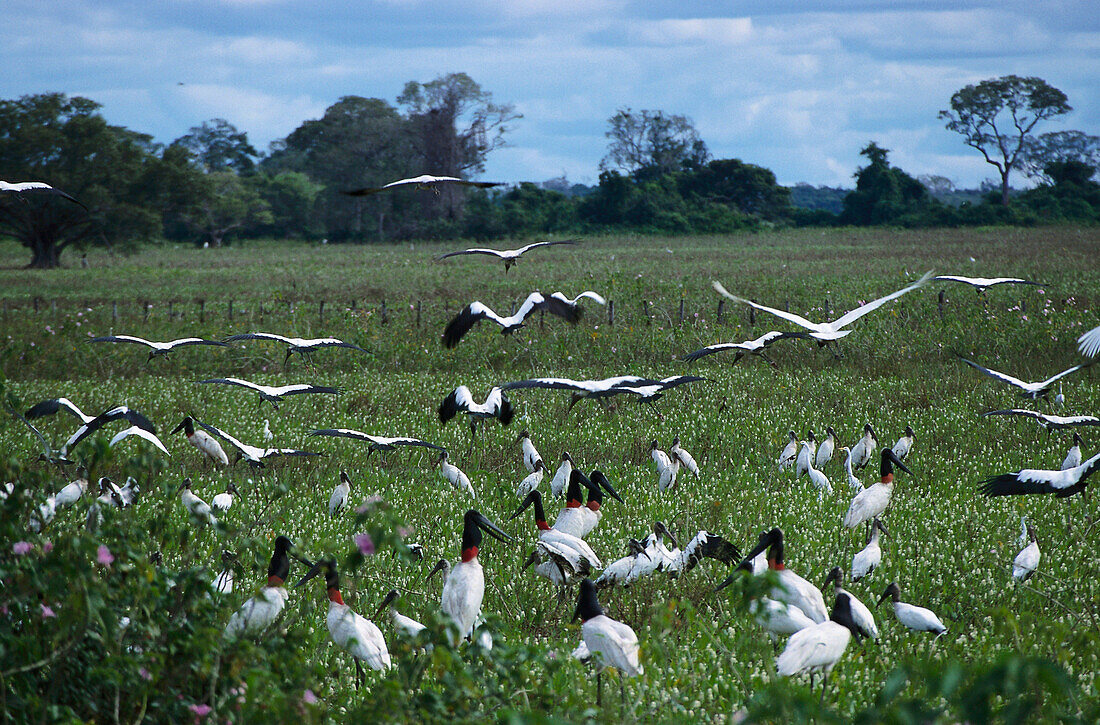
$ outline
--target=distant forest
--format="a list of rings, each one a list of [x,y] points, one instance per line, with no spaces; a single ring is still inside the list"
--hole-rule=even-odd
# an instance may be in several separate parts
[[[475,178],[521,117],[511,104],[497,102],[469,76],[457,72],[426,83],[410,82],[395,101],[347,95],[260,153],[244,132],[223,119],[212,119],[165,146],[146,134],[107,123],[95,101],[53,92],[0,101],[0,175],[10,181],[44,181],[80,201],[80,207],[54,195],[0,193],[0,234],[15,238],[32,251],[32,267],[55,267],[63,250],[93,244],[128,245],[165,240],[219,246],[237,239],[275,237],[341,243],[366,243],[413,239],[467,238],[480,241],[628,231],[657,234],[722,233],[787,226],[892,225],[903,227],[1060,223],[1093,224],[1100,220],[1100,187],[1093,178],[1100,162],[1100,139],[1073,131],[1034,135],[1034,123],[1070,109],[1062,94],[1038,79],[1002,78],[962,89],[941,116],[994,166],[1001,177],[973,190],[957,190],[945,176],[914,177],[889,162],[888,151],[871,140],[860,152],[867,162],[853,171],[854,189],[778,184],[771,170],[737,158],[713,158],[690,119],[662,111],[621,108],[608,122],[608,148],[596,186],[583,186],[562,178],[482,190],[455,186],[400,190],[356,198],[342,192],[423,174]],[[1047,95],[1029,127],[1007,146],[989,134],[989,118],[975,118],[976,109],[1013,110],[1038,89]],[[1028,175],[1036,185],[1022,192],[1010,189],[1009,173]],[[997,143],[1013,152],[1001,161],[986,147]]]

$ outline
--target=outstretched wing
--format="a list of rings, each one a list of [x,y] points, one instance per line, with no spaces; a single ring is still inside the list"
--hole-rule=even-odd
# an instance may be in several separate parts
[[[504,254],[498,250],[487,248],[470,248],[467,249],[451,252],[436,256],[435,259],[436,261],[455,256],[464,255],[472,255],[476,254],[494,256],[498,258],[504,258]]]
[[[205,423],[196,419],[192,418],[193,421],[208,432],[220,438],[228,443],[242,453],[247,453],[251,448],[229,434],[211,425]]]
[[[811,322],[805,318],[793,313],[761,305],[750,300],[736,296],[728,292],[721,283],[714,281],[712,283],[713,288],[720,294],[735,302],[744,303],[755,309],[772,314],[788,321],[815,332],[820,331],[822,326],[820,324]]]
[[[292,344],[290,339],[280,335],[269,333],[244,333],[234,335],[224,338],[224,342],[229,342],[247,340],[269,340]]]
[[[168,451],[164,445],[156,435],[138,426],[132,426],[117,433],[109,442],[110,447],[113,447],[126,438],[130,436],[137,436],[151,443],[167,455],[170,455]]]
[[[245,380],[236,378],[218,378],[216,379],[210,379],[195,381],[199,384],[211,384],[209,383],[220,384],[233,385],[242,387],[259,392],[261,391],[261,387],[255,384]]]
[[[1042,382],[1041,385],[1045,387],[1049,386],[1056,381],[1077,371],[1088,367],[1091,363],[1081,365],[1077,365],[1061,372]]]
[[[990,377],[1026,391],[1028,388],[1028,383],[1010,375],[989,369],[959,355],[957,355],[961,361],[975,369]]]
[[[102,342],[110,342],[131,343],[140,344],[149,347],[155,347],[151,342],[141,338],[127,335],[113,335],[109,336],[101,336],[92,338],[88,340],[89,343]]]
[[[77,406],[65,397],[60,398],[45,400],[36,404],[26,412],[25,417],[29,420],[33,420],[37,418],[55,414],[62,410],[74,416],[83,423],[91,421],[94,417],[85,415]]]
[[[490,308],[479,301],[475,301],[464,308],[447,324],[442,336],[442,343],[445,348],[454,348],[465,334],[478,322],[483,319],[488,318],[502,325],[502,318]]]
[[[923,286],[933,277],[933,271],[928,271],[916,282],[902,289],[867,303],[843,315],[832,323],[832,327],[837,330],[842,329],[868,313],[897,298],[913,290]]]
[[[137,426],[155,434],[156,429],[152,422],[139,412],[131,409],[126,406],[119,406],[103,413],[78,428],[62,448],[62,454],[66,453],[95,431],[112,422],[122,419],[128,420],[132,425]]]
[[[229,346],[226,342],[209,340],[198,338],[182,338],[165,343],[171,348],[196,345],[219,346],[227,347]]]
[[[1081,354],[1087,357],[1096,357],[1100,352],[1100,325],[1085,333],[1078,338],[1079,350]]]
[[[979,487],[980,492],[989,497],[1012,495],[1021,495],[1053,493],[1060,497],[1071,495],[1081,489],[1085,480],[1100,467],[1100,453],[1076,467],[1058,471],[1035,469],[1026,469],[1013,473],[1004,474],[987,479]]]

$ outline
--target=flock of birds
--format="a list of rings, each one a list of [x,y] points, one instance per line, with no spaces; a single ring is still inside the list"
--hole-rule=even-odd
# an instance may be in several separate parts
[[[733,568],[718,590],[744,577],[772,573],[767,594],[753,599],[750,611],[770,637],[790,637],[775,663],[780,676],[823,674],[825,682],[852,639],[879,639],[880,631],[871,610],[844,586],[845,570],[835,566],[822,584],[832,600],[831,614],[821,589],[786,567],[784,531],[775,527],[763,532],[747,554],[718,534],[698,530],[683,545],[661,521],[654,522],[645,536],[624,541],[626,555],[605,565],[585,539],[601,522],[605,497],[624,503],[611,481],[598,469],[586,473],[566,451],[552,474],[526,429],[516,438],[527,474],[518,485],[512,521],[531,508],[538,537],[525,565],[557,587],[561,598],[577,587],[575,618],[582,620],[581,641],[573,656],[631,676],[642,673],[638,637],[631,627],[604,614],[599,592],[660,574],[677,579],[709,558]],[[847,576],[854,582],[869,577],[880,564],[897,470],[913,475],[905,462],[918,443],[909,425],[893,446],[880,448],[875,428],[868,422],[851,447],[840,446],[836,430],[827,425],[822,441],[812,431],[802,440],[792,430],[775,466],[807,479],[824,494],[834,491],[824,469],[841,455],[852,498],[841,524],[848,529],[866,528],[866,545],[853,557]],[[227,639],[264,634],[277,620],[290,596],[287,588],[292,558],[308,568],[298,587],[322,574],[329,602],[327,626],[333,642],[353,656],[359,683],[363,667],[382,671],[393,664],[381,629],[344,603],[335,560],[310,561],[283,535],[275,540],[265,585],[233,614],[224,627]],[[697,375],[677,375],[656,379],[626,374],[593,381],[546,377],[504,383],[491,389],[481,403],[465,384],[448,393],[437,408],[441,425],[461,414],[468,416],[471,448],[479,427],[492,420],[506,427],[516,414],[508,393],[537,387],[571,392],[570,407],[587,398],[603,402],[622,394],[650,404],[680,385],[705,380]],[[774,365],[764,352],[779,340],[809,339],[826,346],[850,334],[857,320],[935,279],[972,285],[980,294],[995,285],[1037,283],[1017,278],[933,277],[931,271],[912,284],[860,306],[831,321],[822,323],[733,295],[715,281],[718,294],[796,325],[800,331],[771,331],[752,341],[712,345],[684,356],[689,362],[720,352],[759,356]],[[65,397],[40,402],[18,416],[35,434],[48,460],[65,465],[76,446],[107,425],[125,422],[110,446],[136,436],[169,453],[152,422],[138,411],[122,405],[90,417]],[[441,561],[433,571],[444,572],[440,609],[453,620],[458,635],[492,645],[480,623],[486,576],[477,556],[485,533],[503,543],[516,540],[474,507],[464,513],[458,562]],[[604,305],[604,298],[591,290],[573,296],[533,292],[507,317],[476,300],[465,307],[445,326],[442,347],[453,348],[482,319],[496,323],[504,334],[514,333],[538,310],[573,322],[580,320],[582,299]],[[979,489],[988,496],[1052,493],[1061,498],[1085,491],[1088,477],[1100,466],[1100,453],[1083,460],[1078,433],[1060,471],[1025,469],[988,478]],[[211,466],[231,465],[223,443],[251,465],[261,467],[277,456],[321,456],[313,451],[271,447],[245,444],[224,430],[188,415],[175,427]],[[125,334],[96,337],[89,342],[138,344],[149,348],[150,360],[184,346],[223,346],[242,341],[272,341],[287,345],[284,366],[295,353],[307,359],[319,348],[363,349],[335,338],[306,339],[256,332],[211,341],[192,337],[160,343]],[[442,446],[412,437],[374,435],[348,428],[314,429],[308,436],[352,438],[380,452],[408,445],[438,451],[439,474],[457,490],[475,500],[475,488]],[[703,475],[699,464],[676,437],[665,453],[655,439],[649,448],[659,492],[675,492],[683,469],[696,478]],[[907,629],[942,636],[948,628],[932,610],[903,601],[899,583],[890,582],[876,604],[891,603],[896,620]],[[307,394],[340,395],[339,388],[308,384],[267,386],[232,376],[195,381],[249,389],[275,408],[287,396]],[[232,482],[207,505],[185,477],[178,490],[181,504],[194,520],[213,526],[239,493]],[[1056,383],[1092,364],[1090,360],[1039,382],[1028,382],[959,356],[963,363],[1034,400],[1048,396]],[[75,479],[36,508],[28,527],[38,530],[49,525],[57,509],[75,504],[91,487],[82,468]],[[81,424],[57,451],[31,421],[61,412],[72,414]],[[1035,528],[1023,521],[1022,544],[1026,544],[1013,563],[1012,577],[1022,582],[1037,570],[1041,557]],[[1100,425],[1093,415],[1062,416],[1014,408],[984,414],[1029,416],[1048,429]],[[121,487],[101,477],[94,506],[130,506],[138,493],[132,481]],[[575,241],[534,243],[515,250],[467,249],[440,256],[489,255],[504,261],[506,272],[526,251]],[[425,626],[396,611],[397,592],[390,591],[375,614],[388,612],[397,630],[415,637]],[[328,514],[341,517],[351,509],[352,479],[344,470],[330,497]],[[400,186],[430,187],[442,183],[472,183],[445,177],[419,177],[347,193],[365,195]],[[1079,350],[1088,359],[1100,354],[1099,326],[1079,337]],[[72,198],[38,182],[13,185],[0,181],[0,193],[54,192]],[[226,567],[214,581],[217,591],[233,591],[232,555],[226,552]],[[856,473],[878,461],[879,481],[865,488]],[[551,523],[544,507],[549,498],[565,502]]]

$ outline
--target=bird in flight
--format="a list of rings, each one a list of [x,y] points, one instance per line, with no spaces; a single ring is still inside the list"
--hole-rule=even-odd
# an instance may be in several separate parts
[[[398,180],[379,187],[368,187],[341,192],[349,196],[366,196],[375,194],[389,189],[406,186],[413,186],[419,189],[430,189],[438,194],[438,185],[446,183],[481,188],[489,188],[501,185],[503,182],[484,182],[467,180],[458,177],[446,176],[420,175],[420,176]]]
[[[1063,416],[1045,414],[1035,411],[1023,409],[1011,409],[990,411],[983,413],[982,417],[993,415],[1003,415],[1029,417],[1036,419],[1039,425],[1050,430],[1081,426],[1095,426],[1100,425],[1100,418],[1089,415]]]
[[[261,332],[257,333],[244,333],[226,337],[224,343],[247,340],[267,340],[281,342],[288,345],[284,365],[288,362],[292,354],[298,353],[304,356],[312,363],[311,355],[313,350],[328,347],[341,347],[366,352],[363,348],[357,345],[343,341],[333,337],[307,339],[303,338],[287,337],[277,334]]]
[[[149,355],[150,360],[156,356],[163,356],[167,357],[168,353],[179,347],[198,345],[219,346],[228,347],[227,343],[196,338],[183,338],[165,342],[150,341],[139,337],[127,335],[111,335],[96,337],[89,339],[89,343],[102,342],[129,343],[139,344],[151,348]]]
[[[736,352],[733,362],[737,362],[746,354],[758,355],[775,368],[776,364],[765,353],[766,348],[782,339],[797,338],[810,339],[809,333],[770,331],[755,339],[736,343],[720,343],[708,346],[687,354],[682,359],[687,362],[693,362],[703,357],[720,352],[731,350]]]
[[[714,289],[720,294],[736,302],[740,302],[760,311],[767,312],[796,324],[808,330],[809,336],[824,344],[848,335],[851,331],[843,329],[865,315],[910,291],[924,286],[932,276],[932,272],[927,272],[916,282],[902,289],[867,303],[847,313],[831,322],[815,323],[799,315],[782,310],[764,306],[729,293],[718,281],[712,282]]]
[[[76,204],[87,211],[87,207],[71,195],[52,186],[44,182],[33,181],[12,183],[6,181],[0,180],[0,193],[12,193],[17,194],[20,199],[24,193],[44,193],[57,195],[70,201]]]
[[[976,289],[979,294],[983,293],[990,287],[1005,284],[1021,284],[1039,286],[1045,286],[1041,283],[1027,280],[1020,278],[1009,278],[1011,277],[997,278],[969,277],[953,275],[941,275],[934,277],[934,281],[949,281],[962,283],[970,285]]]
[[[1034,399],[1044,397],[1048,394],[1053,383],[1079,370],[1088,367],[1088,364],[1074,366],[1059,373],[1043,381],[1035,382],[1026,382],[1010,375],[986,368],[961,356],[957,355],[961,361],[992,378],[1019,389],[1022,397]]]
[[[500,315],[479,301],[471,303],[462,309],[448,324],[443,333],[442,341],[445,348],[454,348],[465,334],[480,320],[488,319],[498,324],[502,329],[502,334],[509,334],[521,328],[527,318],[537,310],[545,310],[572,323],[578,322],[583,312],[578,303],[581,298],[589,298],[600,304],[607,304],[603,297],[593,291],[585,291],[570,299],[559,291],[547,296],[539,292],[532,292],[523,302],[515,313],[506,317]]]
[[[541,241],[532,243],[516,249],[499,250],[488,248],[472,248],[446,253],[435,257],[436,262],[450,257],[464,255],[483,255],[494,256],[504,261],[506,273],[517,261],[520,256],[532,249],[549,246],[566,244],[573,245],[578,243],[574,240],[562,240],[558,241]]]

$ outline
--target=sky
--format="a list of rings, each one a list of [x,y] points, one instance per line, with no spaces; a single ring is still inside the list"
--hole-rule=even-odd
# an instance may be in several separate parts
[[[871,140],[890,150],[890,162],[913,175],[936,174],[970,188],[997,172],[936,117],[955,91],[982,80],[1007,75],[1038,76],[1067,94],[1073,112],[1036,130],[1079,130],[1100,136],[1100,4],[1094,0],[951,0],[773,0],[769,2],[719,2],[640,0],[380,0],[1,0],[0,10],[0,99],[54,91],[96,99],[108,121],[170,142],[208,119],[223,118],[247,133],[261,151],[347,94],[395,101],[406,83],[465,71],[500,103],[512,103],[523,116],[506,136],[508,145],[491,153],[482,179],[512,183],[566,176],[573,183],[596,184],[607,145],[608,119],[621,107],[658,110],[691,118],[715,158],[738,158],[774,170],[779,182],[852,187],[860,150]]]

